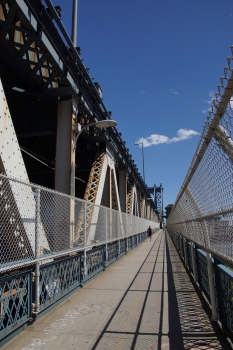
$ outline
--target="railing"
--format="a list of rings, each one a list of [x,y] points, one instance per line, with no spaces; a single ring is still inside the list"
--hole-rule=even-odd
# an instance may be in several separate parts
[[[233,267],[233,183],[232,179],[233,175],[233,122],[233,68],[230,66],[233,59],[232,54],[227,60],[227,65],[224,69],[224,74],[220,79],[220,83],[214,98],[206,120],[204,124],[203,131],[189,169],[172,210],[168,218],[167,223],[168,228],[178,233],[189,240],[193,242],[216,257],[225,264]],[[233,45],[231,49],[233,53]]]
[[[12,333],[20,327],[36,319],[36,315],[47,310],[57,302],[87,282],[105,269],[112,263],[127,253],[127,245],[132,249],[132,244],[127,243],[134,241],[135,246],[139,244],[147,238],[147,231],[133,236],[112,242],[89,250],[85,253],[84,249],[71,255],[40,265],[37,273],[37,264],[32,265],[30,269],[20,272],[0,277],[0,343]],[[158,229],[153,229],[154,232]]]
[[[212,310],[212,319],[220,322],[223,330],[233,342],[233,272],[228,268],[215,259],[211,258],[210,255],[198,247],[194,245],[176,232],[170,230],[169,233],[178,252],[186,267],[192,276],[194,281],[203,293]],[[185,251],[189,253],[189,258],[185,255]]]
[[[120,212],[101,206],[95,205],[90,202],[76,198],[36,185],[20,181],[20,180],[0,175],[0,232],[1,244],[0,273],[31,265],[35,263],[41,263],[73,253],[78,252],[83,250],[87,251],[94,247],[128,238],[128,243],[129,249],[136,244],[131,236],[145,232],[149,225],[154,229],[159,227],[158,223],[145,219]]]
[[[159,229],[159,224],[142,218],[132,216],[100,206],[96,206],[88,202],[59,193],[39,186],[23,182],[19,180],[0,175],[0,230],[1,246],[0,269],[0,340],[6,338],[14,331],[36,318],[37,314],[43,312],[70,293],[77,289],[147,238],[147,227],[151,226],[154,232]]]
[[[227,267],[233,267],[233,147],[233,70],[231,66],[233,46],[231,56],[227,58],[227,65],[224,69],[224,75],[220,78],[220,82],[203,128],[201,136],[186,176],[179,193],[167,220],[167,228],[185,264],[193,275],[195,280],[199,285],[212,307],[212,319],[221,321],[224,330],[233,338],[233,274]]]

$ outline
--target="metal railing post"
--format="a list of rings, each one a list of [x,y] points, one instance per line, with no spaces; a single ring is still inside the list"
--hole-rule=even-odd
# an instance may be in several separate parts
[[[196,268],[195,253],[195,247],[193,242],[191,242],[191,255],[192,261],[193,271],[193,275],[194,283],[197,283],[197,272]]]
[[[106,229],[105,236],[105,260],[104,264],[106,268],[108,265],[108,246],[107,242],[108,238],[108,228],[107,221],[106,219],[105,231]],[[110,219],[111,225],[112,223],[112,215],[110,215]],[[111,214],[111,208],[110,210],[110,214]],[[110,231],[111,233],[113,232],[111,231]]]
[[[104,264],[106,268],[108,265],[108,245],[106,242],[105,247],[105,263]]]
[[[36,196],[35,225],[35,257],[37,261],[36,260],[35,269],[35,301],[33,313],[38,314],[40,310],[40,265],[39,261],[40,253],[40,189],[36,187]]]
[[[188,266],[187,255],[187,247],[186,242],[187,242],[185,238],[183,238],[183,242],[184,252],[184,258],[185,266],[187,267]]]
[[[87,274],[87,256],[86,251],[87,251],[86,247],[87,245],[86,228],[86,203],[84,203],[84,221],[83,225],[84,229],[84,250],[83,271],[83,276],[86,276]]]
[[[212,309],[212,319],[213,321],[217,321],[218,317],[218,313],[217,312],[215,296],[214,283],[214,273],[213,269],[212,264],[211,254],[207,252],[206,255],[208,270],[209,287],[210,291],[210,297]]]

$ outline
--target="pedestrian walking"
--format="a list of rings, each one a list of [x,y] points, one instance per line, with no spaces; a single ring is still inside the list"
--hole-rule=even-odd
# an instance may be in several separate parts
[[[152,238],[152,230],[150,225],[147,231],[148,233],[149,238],[150,236],[150,242]]]

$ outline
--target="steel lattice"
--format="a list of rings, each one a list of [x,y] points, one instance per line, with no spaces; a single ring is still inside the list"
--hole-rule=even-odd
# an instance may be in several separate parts
[[[2,278],[0,280],[0,336],[2,336],[13,327],[21,324],[30,318],[31,312],[31,299],[30,295],[31,281],[31,271],[23,271],[25,272]]]
[[[54,263],[41,267],[40,272],[40,301],[41,309],[45,308],[59,299],[65,294],[76,288],[80,283],[81,275],[80,256],[76,256],[62,260],[58,261],[54,264]]]

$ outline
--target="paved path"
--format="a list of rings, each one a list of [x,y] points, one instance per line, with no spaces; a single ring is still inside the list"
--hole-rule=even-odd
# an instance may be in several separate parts
[[[190,280],[169,237],[167,237],[160,229],[152,238],[151,242],[147,240],[137,247],[51,311],[46,314],[7,344],[1,349],[28,350],[48,349],[53,350],[79,350],[114,350],[130,349],[147,350],[161,349],[166,350],[193,349],[228,349],[227,345],[221,342],[220,336],[215,333],[210,321],[206,314]]]

